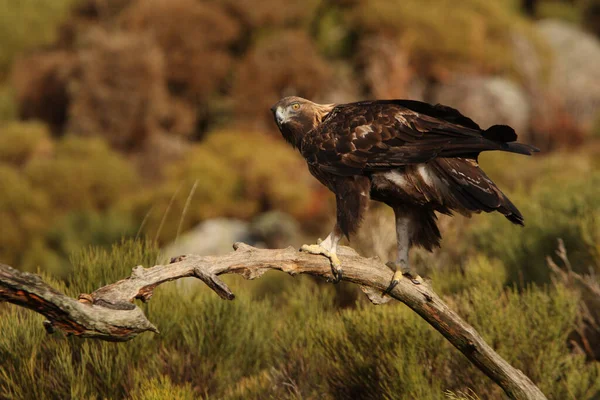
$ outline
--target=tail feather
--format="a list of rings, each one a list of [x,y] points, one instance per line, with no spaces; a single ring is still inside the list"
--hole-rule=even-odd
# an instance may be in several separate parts
[[[520,143],[516,143],[517,135],[512,127],[505,125],[494,125],[481,133],[483,137],[501,146],[500,150],[526,155],[530,155],[535,152],[539,152],[539,149],[530,145]]]
[[[521,143],[514,142],[512,143],[505,143],[506,148],[502,148],[501,150],[509,152],[521,154],[526,155],[531,155],[536,152],[539,152],[539,149],[531,145],[529,145]]]
[[[516,207],[479,167],[475,160],[456,158],[439,158],[433,164],[440,175],[449,183],[447,189],[449,193],[448,204],[451,208],[468,215],[472,212],[488,212],[498,211],[515,224],[524,225],[524,218]]]

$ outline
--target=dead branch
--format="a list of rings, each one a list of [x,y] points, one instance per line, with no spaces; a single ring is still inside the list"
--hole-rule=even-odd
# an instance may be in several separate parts
[[[138,266],[134,268],[130,277],[103,287],[90,294],[81,294],[77,300],[60,293],[45,283],[36,275],[18,271],[6,265],[0,264],[0,301],[7,301],[33,310],[47,317],[46,327],[49,332],[58,329],[75,336],[116,341],[127,341],[146,331],[158,332],[155,326],[149,322],[140,308],[133,304],[134,299],[149,300],[155,287],[165,282],[187,277],[195,277],[201,279],[223,299],[233,300],[234,295],[218,275],[232,273],[241,275],[248,279],[258,278],[268,270],[279,270],[293,275],[305,273],[330,279],[331,271],[327,258],[302,253],[293,248],[269,250],[255,248],[239,242],[234,247],[235,251],[223,256],[180,256],[168,265],[159,265],[149,268]],[[511,366],[491,348],[471,326],[464,321],[444,303],[427,282],[416,286],[408,280],[404,280],[390,293],[392,297],[406,304],[443,335],[475,365],[502,388],[511,399],[547,399],[540,390],[519,370]],[[344,280],[360,285],[372,302],[378,304],[386,302],[391,298],[381,296],[392,278],[392,271],[376,259],[360,257],[352,248],[344,247],[338,252],[344,268]]]

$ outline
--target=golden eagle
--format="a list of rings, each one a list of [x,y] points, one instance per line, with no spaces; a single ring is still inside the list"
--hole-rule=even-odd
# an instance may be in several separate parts
[[[515,142],[518,136],[510,126],[495,125],[485,130],[453,108],[408,100],[383,100],[334,105],[320,105],[299,97],[285,97],[270,108],[283,137],[297,149],[307,161],[310,172],[336,195],[337,221],[333,230],[325,240],[316,245],[304,245],[302,249],[311,253],[325,255],[330,259],[335,283],[342,278],[341,264],[336,255],[337,244],[344,234],[347,238],[356,231],[367,208],[370,199],[382,202],[392,207],[395,212],[398,256],[395,263],[391,263],[396,272],[386,293],[393,289],[403,275],[409,276],[415,284],[419,283],[418,277],[410,273],[408,252],[412,245],[421,246],[428,250],[440,245],[441,236],[436,221],[436,212],[451,215],[454,210],[468,217],[473,213],[498,211],[515,224],[523,225],[524,218],[519,211],[478,166],[478,156],[481,151],[497,150],[529,155],[539,150],[532,146]]]

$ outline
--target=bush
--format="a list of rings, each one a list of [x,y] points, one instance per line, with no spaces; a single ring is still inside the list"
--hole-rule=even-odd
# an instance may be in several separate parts
[[[178,230],[184,231],[205,219],[223,216],[248,219],[261,212],[277,208],[299,218],[311,212],[311,178],[302,159],[281,140],[274,139],[260,133],[247,133],[232,131],[214,132],[203,142],[190,151],[183,161],[174,164],[168,172],[165,183],[156,189],[147,190],[131,201],[130,206],[139,222],[148,215],[144,230],[152,237],[159,237],[162,243],[174,239]],[[158,235],[159,226],[163,228]]]
[[[312,41],[304,31],[284,31],[270,34],[255,43],[237,66],[232,93],[240,122],[245,124],[254,123],[254,128],[274,131],[276,128],[269,108],[282,97],[293,94],[310,99],[318,100],[318,96],[324,96],[326,92],[332,72],[325,60],[319,55]]]
[[[35,159],[27,164],[24,173],[27,178],[38,190],[48,194],[53,212],[63,212],[73,210],[106,210],[120,202],[123,197],[136,191],[139,184],[138,177],[131,164],[127,162],[125,158],[114,152],[101,139],[89,139],[73,137],[67,137],[58,143],[52,157]]]
[[[450,0],[431,0],[424,2],[412,0],[407,1],[399,0],[392,1],[377,0],[375,1],[361,1],[353,14],[354,28],[362,34],[376,33],[397,35],[400,43],[408,52],[411,63],[421,73],[443,79],[447,72],[459,70],[493,73],[516,72],[511,35],[516,31],[529,36],[534,35],[511,3],[506,1],[491,2],[479,0],[470,0],[457,3]]]
[[[443,399],[445,392],[473,393],[481,398],[502,397],[501,389],[474,367],[438,333],[404,305],[394,304],[376,307],[361,301],[355,308],[337,309],[331,285],[319,284],[306,277],[294,279],[280,275],[283,290],[271,298],[260,300],[240,279],[224,278],[238,296],[234,302],[223,301],[201,283],[180,281],[159,287],[144,310],[161,331],[160,335],[144,334],[128,343],[105,343],[45,334],[41,324],[42,318],[31,311],[4,304],[0,305],[0,358],[0,389],[6,398],[147,398],[157,397],[170,390],[173,396],[183,399],[202,396],[231,399],[296,398],[408,398]],[[493,270],[502,267],[481,259],[467,265],[470,282],[451,294],[455,285],[447,286],[448,299],[500,354],[534,380],[551,399],[593,399],[600,391],[600,363],[585,363],[584,356],[571,354],[566,341],[577,317],[577,297],[561,286],[546,288],[529,287],[522,291],[505,289]],[[103,285],[128,276],[135,265],[151,266],[158,260],[158,250],[152,244],[129,241],[107,250],[96,248],[80,252],[72,257],[73,270],[63,283],[44,277],[54,286],[72,296],[89,292]],[[456,283],[460,277],[449,277]]]
[[[19,171],[0,162],[0,192],[4,194],[0,198],[0,252],[0,259],[4,262],[10,263],[19,262],[25,254],[28,248],[44,231],[51,217],[50,198],[42,191],[37,191],[33,185],[22,177]]]
[[[48,129],[44,124],[37,122],[8,122],[2,128],[0,132],[0,162],[2,162],[16,166],[22,166],[32,159],[38,157],[42,158],[52,153],[53,146]]]
[[[148,37],[142,35],[122,32],[111,34],[98,30],[90,34],[86,46],[83,46],[79,55],[81,72],[79,79],[75,82],[69,111],[67,131],[74,134],[84,136],[101,136],[113,147],[122,151],[139,150],[148,140],[150,136],[161,133],[161,120],[167,116],[168,95],[165,78],[164,55],[158,46]]]
[[[67,113],[70,100],[69,85],[78,71],[79,61],[74,53],[63,50],[41,50],[34,53],[19,56],[13,64],[11,75],[11,83],[14,89],[19,118],[26,120],[39,120],[48,124],[52,132],[56,136],[62,135],[68,117]]]
[[[522,285],[529,282],[546,283],[550,282],[550,272],[546,264],[545,258],[555,253],[557,238],[562,238],[577,272],[587,272],[590,267],[600,272],[600,265],[597,258],[597,244],[600,240],[598,224],[600,223],[600,204],[597,200],[600,196],[599,185],[600,177],[599,173],[592,173],[583,179],[574,179],[560,180],[555,176],[540,179],[530,193],[522,193],[511,197],[513,202],[517,204],[525,218],[525,228],[520,228],[510,224],[500,215],[488,216],[472,228],[470,238],[479,252],[502,260],[508,271],[508,281]]]
[[[150,34],[157,42],[165,56],[167,80],[173,94],[184,96],[191,100],[205,100],[217,90],[230,72],[233,59],[228,49],[238,37],[239,29],[236,21],[217,5],[204,3],[196,0],[156,0],[151,2],[140,0],[133,3],[121,18],[123,26],[129,31]]]
[[[316,352],[324,358],[318,373],[326,380],[330,396],[334,398],[443,398],[443,391],[467,391],[470,387],[480,398],[495,398],[503,396],[501,390],[480,373],[436,332],[412,312],[400,305],[384,307],[367,306],[342,312],[340,323],[334,319],[317,327],[312,337],[318,344]],[[532,288],[523,294],[512,291],[505,291],[496,283],[480,282],[479,287],[472,288],[456,298],[456,307],[498,352],[535,381],[550,398],[561,399],[571,395],[575,398],[592,398],[600,389],[598,381],[600,369],[597,363],[585,367],[585,357],[571,355],[565,345],[576,315],[576,299],[569,293],[559,287],[550,291]]]
[[[2,50],[0,56],[0,73],[6,72],[9,66],[17,54],[37,46],[49,44],[54,41],[57,35],[57,27],[65,19],[74,0],[59,0],[41,3],[36,0],[24,0],[16,2],[12,0],[1,0],[0,5],[0,46]]]
[[[89,244],[108,245],[124,236],[133,236],[139,227],[130,216],[116,211],[117,206],[126,197],[137,190],[139,179],[133,168],[125,159],[113,152],[102,141],[70,137],[63,139],[56,144],[51,141],[47,130],[40,123],[10,123],[0,134],[0,186],[5,194],[0,201],[0,222],[3,227],[0,234],[0,257],[2,261],[23,269],[30,270],[40,267],[59,275],[65,272],[66,257],[75,248]]]
[[[0,122],[8,121],[14,119],[16,116],[16,107],[13,90],[8,86],[0,86]]]

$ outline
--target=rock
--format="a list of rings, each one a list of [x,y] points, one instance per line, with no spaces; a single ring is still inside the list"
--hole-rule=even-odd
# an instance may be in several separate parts
[[[164,250],[164,255],[170,258],[185,254],[212,255],[219,255],[227,253],[233,250],[232,246],[234,242],[242,241],[251,244],[250,224],[240,220],[221,218],[206,220],[191,230],[181,235],[177,241],[167,246]]]
[[[593,125],[600,112],[600,41],[593,36],[565,22],[552,20],[541,20],[536,27],[538,32],[548,44],[553,53],[552,65],[550,72],[548,88],[550,96],[561,99],[563,108],[582,131],[588,134],[592,129]]]
[[[165,255],[170,258],[185,254],[212,255],[218,255],[227,253],[233,250],[232,245],[236,242],[243,242],[252,246],[264,248],[282,248],[297,242],[300,235],[300,228],[298,223],[292,216],[280,211],[271,211],[256,216],[251,223],[235,219],[218,218],[205,221],[189,231],[180,236],[179,240],[167,246],[164,250]]]
[[[290,215],[281,211],[276,210],[264,213],[254,218],[251,224],[251,231],[253,238],[260,247],[273,248],[282,248],[296,242],[300,235],[300,224]]]
[[[432,90],[432,103],[439,103],[453,107],[472,119],[484,129],[495,124],[504,124],[512,126],[518,134],[527,135],[530,115],[530,108],[526,94],[520,86],[510,80],[500,77],[465,76],[461,75],[456,77],[450,82],[437,85]]]

